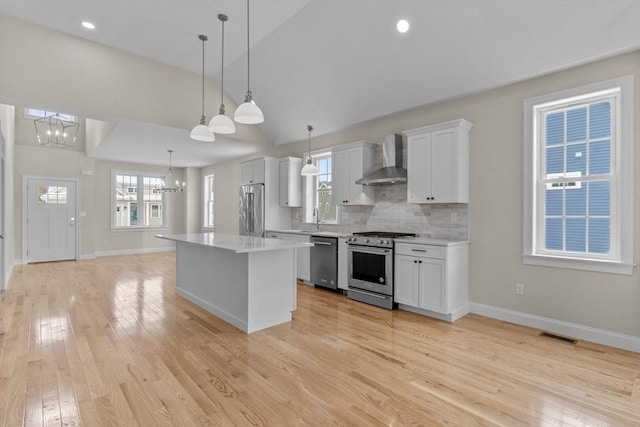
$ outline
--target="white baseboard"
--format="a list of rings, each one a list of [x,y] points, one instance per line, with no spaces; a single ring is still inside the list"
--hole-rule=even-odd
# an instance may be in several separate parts
[[[122,250],[104,251],[95,251],[95,257],[113,256],[122,255],[142,254],[164,252],[170,252],[175,251],[175,246],[170,246],[166,247],[149,248],[129,249]]]
[[[470,303],[470,312],[484,316],[550,332],[565,336],[588,341],[609,346],[640,353],[640,337],[632,336],[553,319],[478,303]]]
[[[94,253],[86,254],[82,254],[78,256],[77,260],[89,260],[94,259],[98,257],[113,256],[123,255],[142,254],[153,253],[166,252],[170,252],[175,251],[175,246],[169,246],[167,247],[146,248],[130,249],[107,251],[97,251]],[[16,259],[14,262],[14,266],[24,264],[23,259]]]
[[[403,304],[398,304],[398,308],[404,310],[434,318],[445,321],[449,322],[453,322],[464,316],[469,313],[469,306],[465,305],[449,314],[443,314],[428,310],[410,306]]]

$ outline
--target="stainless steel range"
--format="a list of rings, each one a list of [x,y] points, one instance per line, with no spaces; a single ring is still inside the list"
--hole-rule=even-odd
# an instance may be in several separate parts
[[[363,232],[355,233],[347,239],[348,247],[348,272],[349,276],[347,296],[352,299],[389,309],[394,309],[393,286],[393,258],[394,238],[413,237],[415,233],[373,232]]]

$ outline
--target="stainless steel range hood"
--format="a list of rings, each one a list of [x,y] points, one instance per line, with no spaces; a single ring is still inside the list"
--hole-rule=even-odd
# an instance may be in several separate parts
[[[364,176],[355,182],[356,184],[367,185],[385,185],[407,183],[407,170],[403,168],[403,135],[396,134],[386,135],[383,140],[383,167],[371,173]]]

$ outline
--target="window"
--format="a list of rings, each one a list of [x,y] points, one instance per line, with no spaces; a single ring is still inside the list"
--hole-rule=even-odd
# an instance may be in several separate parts
[[[531,99],[525,101],[525,234],[524,263],[630,274],[632,270],[632,232],[633,218],[632,209],[633,187],[632,179],[633,79],[627,77]]]
[[[331,152],[312,154],[313,160],[317,167],[319,172],[317,176],[306,177],[305,222],[314,223],[319,219],[320,223],[331,224],[338,224],[338,211],[337,206],[333,205],[331,201],[332,183],[332,177]],[[318,218],[315,217],[317,212]]]
[[[57,114],[59,115],[61,119],[68,121],[75,122],[77,117],[69,114],[60,113],[52,111],[43,110],[31,108],[27,108],[25,111],[25,118],[34,119],[42,118],[51,116]]]
[[[155,193],[154,189],[162,187],[163,174],[143,173],[125,171],[112,171],[112,229],[151,228],[166,228],[166,199],[162,193]]]
[[[208,175],[204,177],[204,227],[211,228],[215,228],[214,217],[214,194],[215,190],[214,183],[214,175]]]

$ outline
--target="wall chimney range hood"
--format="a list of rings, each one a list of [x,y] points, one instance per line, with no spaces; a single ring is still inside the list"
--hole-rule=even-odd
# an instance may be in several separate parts
[[[364,185],[380,185],[401,184],[407,182],[407,170],[403,168],[403,142],[404,136],[399,134],[386,135],[383,139],[382,151],[383,159],[383,167],[375,171],[364,176],[354,183]]]

